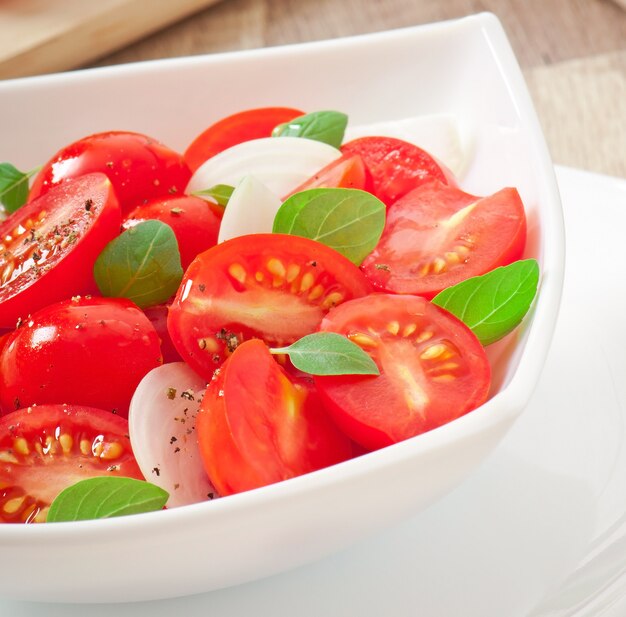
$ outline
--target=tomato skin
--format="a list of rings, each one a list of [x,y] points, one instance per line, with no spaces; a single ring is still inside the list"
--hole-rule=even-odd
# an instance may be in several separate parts
[[[97,291],[93,275],[93,266],[97,257],[108,242],[118,235],[121,222],[120,209],[109,180],[102,174],[91,174],[55,188],[40,198],[25,205],[0,224],[0,236],[3,240],[0,261],[0,327],[14,328],[18,317],[24,317],[50,303],[73,296]]]
[[[376,362],[380,371],[379,376],[315,376],[314,380],[325,406],[336,423],[349,437],[365,448],[376,449],[401,441],[443,425],[479,406],[487,399],[490,383],[490,366],[483,348],[472,332],[457,318],[422,297],[375,294],[368,297],[350,301],[329,312],[322,322],[320,330],[341,333],[362,347]]]
[[[515,189],[507,188],[487,197],[480,198],[433,180],[412,191],[388,208],[384,232],[376,248],[364,261],[360,267],[375,287],[386,292],[420,295],[431,298],[444,289],[470,277],[481,275],[499,266],[506,265],[522,257],[526,240],[526,221],[523,203]]]
[[[224,209],[220,206],[195,196],[182,196],[169,198],[158,198],[136,208],[127,216],[123,224],[123,228],[127,229],[143,221],[151,219],[159,220],[169,225],[174,232],[178,243],[181,259],[181,267],[185,270],[197,255],[217,244],[219,229]]]
[[[80,480],[97,476],[121,476],[144,480],[135,460],[128,435],[128,424],[126,420],[103,410],[75,405],[43,405],[20,409],[0,418],[0,451],[4,455],[0,464],[0,523],[35,523],[44,521],[50,504],[59,492]]]
[[[162,355],[164,364],[167,363],[183,361],[181,357],[173,343],[167,327],[167,322],[169,306],[166,303],[142,309],[159,336]]]
[[[201,375],[208,379],[239,342],[251,338],[260,338],[274,346],[287,345],[316,329],[325,313],[333,306],[349,299],[366,295],[372,289],[360,270],[347,259],[332,249],[307,238],[278,234],[255,234],[235,238],[220,244],[199,255],[187,270],[169,312],[168,328],[175,346],[185,361]]]
[[[313,471],[352,458],[351,442],[330,422],[312,385],[287,374],[275,361],[262,341],[250,340],[241,344],[223,365],[205,393],[200,411],[196,418],[196,428],[202,456],[209,477],[220,495],[227,495],[264,486]]]
[[[148,200],[183,192],[191,176],[191,172],[179,154],[152,138],[138,133],[121,131],[112,131],[87,136],[59,150],[43,167],[34,180],[29,195],[29,202],[47,192],[51,187],[88,173],[101,172],[108,176],[113,186],[123,212],[127,212]]]
[[[340,149],[345,154],[360,155],[371,180],[371,192],[388,206],[422,183],[435,179],[445,183],[449,182],[451,174],[428,153],[415,145],[396,138],[371,136],[359,138],[346,143]]]
[[[11,334],[0,356],[0,410],[5,414],[18,408],[33,405],[70,403],[101,408],[126,417],[130,400],[138,383],[147,372],[162,363],[158,334],[146,316],[136,305],[125,299],[82,297],[60,302],[41,309]]]
[[[210,126],[195,138],[184,153],[184,160],[193,173],[208,159],[234,145],[254,139],[270,137],[274,128],[278,125],[291,120],[305,113],[297,109],[282,107],[268,107],[242,111],[224,118]]]
[[[366,190],[367,179],[365,167],[362,158],[358,155],[353,155],[346,154],[327,165],[313,176],[286,196],[285,199],[291,195],[306,190],[314,188],[351,188],[355,189]]]

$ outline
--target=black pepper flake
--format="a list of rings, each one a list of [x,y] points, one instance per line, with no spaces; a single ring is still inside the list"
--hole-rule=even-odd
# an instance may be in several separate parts
[[[214,495],[215,496],[213,492],[209,492],[208,494],[207,492],[207,498],[210,500],[214,499]]]
[[[174,436],[173,435],[170,439],[170,444],[172,444],[176,442],[177,440],[178,439]]]
[[[202,284],[202,283],[198,285],[198,288],[200,292],[204,293],[204,292],[206,288],[205,284]]]
[[[181,393],[181,398],[184,398],[191,401],[195,400],[192,390],[186,390]]]
[[[174,453],[176,453],[180,452],[180,447],[176,447],[174,450]]]
[[[114,163],[111,161],[109,161],[105,163],[106,167],[111,168],[113,167]]]
[[[215,335],[218,340],[222,340],[226,345],[228,351],[232,353],[236,349],[239,344],[239,340],[236,334],[232,332],[228,331],[224,328],[223,328]]]
[[[179,483],[175,483],[174,485],[174,489],[176,490],[178,489],[180,485]]]
[[[35,250],[32,254],[32,259],[36,262],[41,260],[42,258],[41,254],[36,251]]]
[[[160,475],[160,471],[159,467],[155,467],[152,469],[152,473],[155,473],[158,478]]]
[[[110,472],[119,471],[120,467],[119,465],[109,465],[111,466],[107,467],[107,471]]]
[[[92,209],[93,205],[94,204],[93,199],[89,198],[85,201],[84,206],[86,211],[90,211]]]
[[[14,407],[16,410],[20,408],[21,406],[20,401],[18,397],[15,397],[14,402]]]
[[[173,195],[178,193],[178,190],[176,186],[172,186],[168,189],[168,193]]]
[[[389,265],[385,264],[375,264],[375,268],[378,270],[381,270],[389,272],[391,271]]]
[[[169,387],[167,390],[167,398],[170,400],[174,400],[176,396],[176,389],[172,387]]]
[[[317,267],[317,261],[314,260],[308,263],[310,264],[307,264],[313,267]]]

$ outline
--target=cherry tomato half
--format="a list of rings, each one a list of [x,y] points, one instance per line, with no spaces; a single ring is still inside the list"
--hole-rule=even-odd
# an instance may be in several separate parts
[[[191,172],[180,155],[154,139],[138,133],[119,131],[113,131],[88,136],[64,147],[47,162],[36,177],[30,190],[29,201],[47,192],[51,187],[88,173],[99,172],[106,174],[111,181],[123,212],[127,212],[148,200],[158,197],[164,197],[183,192],[191,176]]]
[[[123,224],[125,230],[144,220],[153,219],[159,220],[169,225],[173,230],[177,240],[180,253],[182,268],[185,270],[197,255],[211,247],[217,243],[220,224],[224,210],[221,206],[193,196],[181,196],[170,198],[158,198],[136,208],[129,214]]]
[[[314,188],[350,188],[363,190],[367,190],[366,183],[366,171],[361,157],[357,155],[344,155],[323,168],[312,177],[298,187],[285,197],[286,198],[295,193]]]
[[[216,154],[237,144],[254,139],[270,137],[273,130],[277,125],[285,123],[305,113],[296,109],[280,107],[268,107],[248,110],[236,113],[220,120],[203,131],[190,145],[184,154],[184,160],[193,173],[207,160]]]
[[[103,174],[91,174],[55,188],[40,198],[25,205],[0,224],[0,327],[14,328],[18,317],[23,317],[50,303],[79,294],[97,291],[93,276],[94,262],[107,243],[118,235],[121,222],[120,210],[109,180]]]
[[[43,405],[19,410],[0,418],[0,523],[25,523],[44,522],[50,504],[62,490],[81,480],[97,476],[121,476],[144,480],[134,458],[128,435],[128,421],[105,411],[88,407],[61,405]]]
[[[452,178],[451,174],[428,153],[415,145],[396,138],[386,137],[361,137],[345,144],[340,148],[344,154],[360,154],[369,175],[372,187],[371,192],[388,206],[419,185],[434,178],[448,184]]]
[[[3,413],[31,405],[70,403],[96,407],[127,416],[129,403],[136,387],[144,375],[162,362],[158,335],[149,320],[139,308],[126,299],[78,297],[48,306],[34,314],[12,333],[0,356],[0,406]]]
[[[421,297],[377,294],[348,302],[331,311],[323,320],[319,329],[343,334],[369,354],[379,367],[380,376],[315,376],[315,383],[327,409],[339,427],[356,442],[369,449],[380,448],[441,426],[477,407],[485,401],[490,387],[490,367],[484,349],[471,331],[457,318]]]
[[[196,419],[196,430],[206,471],[221,496],[248,490],[304,474],[346,460],[352,456],[351,442],[330,421],[312,385],[287,374],[275,361],[261,340],[249,340],[240,345],[224,364],[206,392]]]
[[[433,180],[414,190],[388,208],[385,229],[377,247],[364,261],[361,268],[375,287],[391,292],[421,295],[431,298],[444,289],[470,277],[480,275],[520,258],[524,249],[526,237],[526,220],[523,205],[516,189],[506,188],[489,197],[479,198]]]
[[[332,249],[307,238],[278,234],[257,234],[235,238],[218,245],[198,256],[187,270],[169,312],[168,327],[174,343],[181,355],[200,375],[210,379],[214,370],[241,341],[251,338],[261,338],[271,345],[287,345],[315,330],[329,309],[347,300],[368,294],[371,288],[364,276],[354,264]]]

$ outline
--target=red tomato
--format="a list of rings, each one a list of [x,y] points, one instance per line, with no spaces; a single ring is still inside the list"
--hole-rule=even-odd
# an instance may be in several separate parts
[[[309,179],[286,196],[283,201],[289,196],[302,191],[315,188],[350,188],[366,190],[366,171],[361,157],[357,155],[344,155],[326,166]]]
[[[232,239],[202,253],[188,268],[169,313],[168,326],[173,342],[183,358],[201,375],[209,380],[214,370],[239,343],[248,338],[261,338],[271,345],[287,345],[315,330],[328,310],[341,302],[367,294],[372,289],[364,276],[354,264],[332,249],[307,238],[277,234],[258,234]]]
[[[162,362],[158,334],[143,312],[131,302],[125,299],[78,297],[48,306],[34,314],[19,328],[12,333],[0,356],[0,406],[3,413],[31,405],[67,403],[97,407],[126,416],[132,395],[142,376]]]
[[[29,202],[47,192],[52,186],[91,172],[101,172],[106,174],[111,181],[123,212],[128,212],[136,206],[156,197],[164,197],[183,192],[191,176],[191,172],[180,155],[152,138],[141,134],[121,131],[114,131],[92,135],[79,140],[65,147],[55,154],[43,167],[33,182],[29,197]]]
[[[81,406],[43,405],[21,409],[0,418],[0,523],[25,523],[44,522],[51,502],[64,489],[78,481],[97,476],[122,476],[144,480],[134,458],[129,440],[127,421],[103,410]]]
[[[168,309],[168,304],[162,304],[142,309],[148,318],[159,336],[164,364],[167,363],[183,361],[173,343],[167,327]]]
[[[297,109],[278,107],[269,107],[248,110],[239,112],[222,119],[209,127],[193,141],[184,154],[184,159],[186,163],[193,172],[211,157],[230,147],[249,140],[270,137],[273,130],[277,125],[285,123],[305,113]]]
[[[348,302],[331,311],[322,322],[320,330],[342,333],[369,354],[379,367],[380,376],[350,376],[314,377],[316,385],[327,409],[340,428],[356,442],[367,448],[374,449],[392,444],[438,427],[481,405],[487,397],[490,383],[490,368],[484,349],[471,331],[454,316],[421,297],[378,294]]]
[[[23,206],[0,224],[0,327],[14,328],[18,317],[23,317],[50,303],[79,294],[97,291],[93,276],[94,262],[107,243],[118,235],[121,222],[120,210],[109,180],[103,174],[91,174],[51,190],[44,196]]]
[[[352,454],[351,442],[335,427],[327,416],[313,387],[289,375],[275,362],[264,343],[259,340],[249,340],[239,346],[223,366],[205,393],[199,413],[196,417],[196,427],[200,448],[206,471],[220,495],[226,495],[256,488],[307,473],[349,459]]]
[[[446,183],[450,183],[451,174],[429,154],[413,144],[392,137],[362,137],[344,144],[341,149],[344,154],[360,155],[371,178],[372,188],[371,192],[388,206],[419,185],[434,178]]]
[[[216,244],[224,208],[220,206],[194,196],[181,196],[170,198],[158,198],[134,209],[127,217],[122,226],[127,229],[144,220],[151,219],[159,220],[169,225],[173,230],[178,242],[182,266],[185,270],[196,256]]]
[[[467,194],[458,189],[433,181],[412,191],[389,208],[384,232],[375,250],[366,258],[361,266],[366,275],[376,287],[390,292],[420,295],[431,298],[443,289],[473,276],[481,275],[499,266],[505,265],[521,257],[524,249],[526,237],[526,221],[523,205],[516,189],[506,188],[491,196],[482,198]]]

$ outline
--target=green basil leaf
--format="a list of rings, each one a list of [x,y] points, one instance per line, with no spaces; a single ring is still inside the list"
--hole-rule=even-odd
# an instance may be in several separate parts
[[[514,329],[522,320],[529,308],[536,294],[539,278],[539,266],[534,258],[515,262],[504,267],[500,267],[484,275],[471,278],[446,289],[438,294],[432,301],[455,315],[471,329],[483,345],[488,345],[497,341]]]
[[[282,204],[275,217],[273,228],[273,233],[282,233],[306,237],[315,240],[336,250],[358,266],[376,246],[384,230],[386,207],[381,201],[370,193],[356,189],[336,188],[319,188],[303,191],[292,195]]]
[[[213,198],[220,206],[226,207],[227,204],[234,190],[233,186],[223,184],[219,184],[204,190],[193,192],[192,195],[202,197],[207,196]]]
[[[13,213],[23,205],[27,200],[29,189],[29,179],[41,168],[36,168],[28,172],[21,172],[16,167],[9,163],[0,163],[0,202],[8,213]]]
[[[146,220],[127,230],[108,244],[97,259],[94,268],[94,276],[98,287],[103,296],[128,298],[143,309],[164,302],[175,293],[182,279],[183,273],[177,241],[172,228],[161,221]]]
[[[341,146],[348,121],[348,116],[343,113],[335,111],[319,111],[303,115],[275,127],[272,133],[272,137],[290,136],[306,138],[326,143],[336,148]]]
[[[159,510],[163,508],[169,497],[168,492],[153,484],[143,481],[130,478],[115,476],[102,476],[85,479],[66,488],[53,500],[46,518],[47,522],[58,522],[109,518]]]
[[[315,375],[349,375],[353,374],[372,375],[380,374],[377,366],[370,356],[357,345],[342,335],[330,332],[320,332],[305,336],[287,347],[270,349],[271,354],[288,354],[293,365],[302,371]]]

